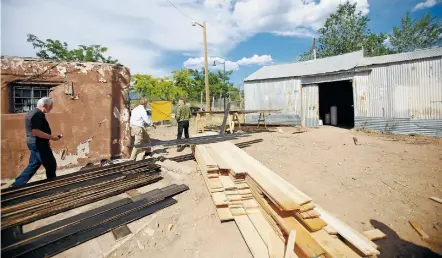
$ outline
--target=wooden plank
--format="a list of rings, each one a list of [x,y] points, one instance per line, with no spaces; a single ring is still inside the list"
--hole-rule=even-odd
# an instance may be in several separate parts
[[[248,173],[261,188],[286,211],[297,210],[301,207],[300,206],[311,201],[312,199],[265,166],[230,142],[219,143],[230,147],[236,158],[242,159],[243,163],[246,168]]]
[[[214,150],[214,148],[213,144],[207,144],[206,147],[207,152],[210,154],[220,169],[226,170],[230,170],[231,169],[231,165]]]
[[[387,238],[387,237],[383,232],[378,229],[374,229],[370,230],[362,232],[362,234],[368,238],[368,239],[372,241],[382,239]]]
[[[225,133],[225,129],[227,121],[228,115],[229,117],[230,103],[227,103],[227,105],[224,110],[224,115],[222,123],[220,129],[220,135],[224,135]]]
[[[312,202],[308,202],[308,203],[301,205],[300,209],[298,210],[301,212],[305,212],[311,210],[312,210],[317,206]]]
[[[238,183],[240,184],[235,184],[237,189],[242,190],[249,189],[249,185],[246,183]]]
[[[244,208],[230,208],[230,210],[232,214],[234,217],[237,216],[245,215],[247,214]]]
[[[329,225],[326,226],[322,229],[324,230],[330,235],[337,235],[338,233],[334,228]]]
[[[243,166],[243,162],[237,159],[232,153],[230,146],[223,145],[222,143],[211,144],[212,149],[220,159],[222,159],[229,164],[229,169],[232,175],[236,176],[241,175],[247,174],[247,169]]]
[[[284,231],[287,235],[292,230],[296,230],[298,235],[298,240],[295,245],[308,257],[317,257],[326,253],[325,249],[323,249],[306,229],[293,217],[293,213],[289,212],[279,211],[272,202],[263,198],[251,188],[252,192],[254,195],[255,199],[261,206],[278,224]]]
[[[330,235],[324,230],[319,230],[321,231],[313,232],[312,235],[319,244],[326,250],[327,254],[331,257],[360,257],[359,255],[343,242],[337,238],[334,237]]]
[[[228,207],[219,207],[217,208],[216,208],[218,215],[219,218],[221,222],[233,221],[233,216]]]
[[[250,251],[254,258],[269,258],[268,250],[263,240],[260,236],[250,220],[247,215],[243,215],[239,216],[235,216],[234,218],[237,225],[244,239],[248,246]]]
[[[430,236],[416,223],[418,222],[413,221],[409,221],[410,225],[417,231],[424,241],[425,240],[431,239],[430,238]]]
[[[380,253],[376,248],[376,244],[375,244],[364,236],[358,232],[354,230],[344,223],[336,218],[329,214],[324,210],[318,206],[314,209],[321,214],[321,218],[325,221],[331,226],[344,238],[353,245],[356,249],[360,251],[364,256],[379,255]]]
[[[111,230],[121,225],[139,218],[139,211],[148,210],[150,205],[161,202],[166,198],[175,195],[188,189],[188,187],[184,185],[180,185],[166,191],[161,191],[161,193],[153,195],[135,202],[118,207],[74,223],[54,229],[50,231],[29,238],[29,237],[6,247],[2,245],[2,256],[11,257],[19,256],[28,253],[34,253],[34,250],[38,249],[62,239],[80,232],[91,230],[102,225],[109,224],[113,226],[107,229]],[[112,224],[112,221],[117,221],[120,220],[126,223]],[[170,205],[176,202],[171,198],[172,202],[166,202]],[[119,220],[122,218],[126,218],[127,219]],[[156,210],[155,208],[151,213]]]
[[[19,257],[32,258],[37,258],[50,257],[76,246],[87,241],[95,238],[106,233],[122,224],[127,224],[131,222],[141,218],[149,215],[159,210],[163,209],[178,202],[172,198],[168,198],[158,203],[153,204],[148,207],[137,212],[130,213],[128,216],[123,216],[116,220],[112,220],[106,223],[98,225],[94,227],[89,226],[87,230],[83,231],[73,234],[69,237],[62,238],[52,244],[46,245],[42,247],[26,253]]]
[[[296,238],[296,231],[294,230],[292,230],[289,235],[286,247],[284,258],[293,258],[297,257],[295,253],[294,255],[294,249]]]
[[[208,170],[209,171],[215,171],[219,169],[216,163],[207,151],[204,145],[197,145],[195,148],[195,157],[196,159],[198,155],[198,157],[197,161],[200,166],[205,166],[206,168],[206,174]]]
[[[313,210],[309,210],[311,211],[302,212],[298,213],[302,216],[303,219],[315,218],[319,218],[320,216],[320,214]]]
[[[214,192],[216,193],[212,193],[212,197],[215,204],[215,206],[224,206],[228,204],[228,200],[224,192]]]
[[[229,189],[236,189],[236,187],[232,180],[228,177],[230,176],[220,176],[219,179],[220,180],[222,185],[223,185],[224,189],[228,190]]]
[[[304,225],[311,231],[314,232],[320,230],[326,226],[327,226],[327,223],[321,218],[310,218],[304,219],[299,213],[295,213],[294,216]]]
[[[268,248],[270,258],[280,258],[284,256],[284,243],[281,239],[275,232],[269,223],[265,218],[262,213],[258,210],[256,213],[248,214],[250,220],[254,226]],[[293,253],[293,248],[292,251]]]
[[[442,199],[441,199],[437,197],[430,197],[430,199],[437,202],[442,204]]]

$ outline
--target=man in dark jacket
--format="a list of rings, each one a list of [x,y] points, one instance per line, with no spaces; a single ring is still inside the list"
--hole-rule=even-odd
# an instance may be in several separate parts
[[[15,180],[15,181],[10,187],[21,186],[27,183],[40,167],[42,164],[45,168],[46,172],[46,176],[48,179],[56,177],[56,170],[57,164],[51,149],[49,140],[57,141],[63,136],[59,135],[53,134],[44,114],[50,112],[53,106],[53,100],[47,97],[45,97],[37,101],[37,107],[26,114],[25,121],[26,136],[27,140],[27,145],[30,151],[30,157],[28,166],[24,170]]]
[[[191,117],[191,111],[189,107],[187,106],[184,98],[180,98],[177,109],[176,108],[176,113],[175,117],[178,123],[178,131],[177,138],[178,140],[182,138],[182,134],[184,129],[184,134],[186,139],[189,138],[189,120]]]

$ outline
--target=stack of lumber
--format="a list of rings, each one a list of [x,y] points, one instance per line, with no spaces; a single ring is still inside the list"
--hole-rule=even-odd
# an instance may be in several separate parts
[[[1,230],[17,227],[66,211],[100,200],[123,193],[129,190],[147,185],[162,179],[159,174],[160,166],[154,163],[157,159],[150,159],[137,162],[131,161],[108,166],[89,169],[80,171],[48,180],[42,180],[19,187],[9,188],[1,191]]]
[[[108,204],[53,223],[28,232],[8,235],[7,237],[2,233],[1,244],[2,248],[1,253],[1,257],[30,257],[34,258],[45,257],[49,257],[113,230],[121,227],[133,221],[165,208],[178,202],[172,197],[189,189],[186,185],[177,185],[173,184],[161,189],[156,189],[140,195],[135,198],[125,198]]]
[[[380,254],[376,245],[364,236],[329,214],[323,209],[313,202],[311,198],[230,142],[216,143],[196,146],[194,154],[203,177],[212,198],[221,221],[235,221],[251,252],[254,257],[366,257]]]

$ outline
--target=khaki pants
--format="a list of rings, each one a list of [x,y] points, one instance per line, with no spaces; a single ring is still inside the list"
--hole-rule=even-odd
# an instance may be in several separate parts
[[[150,142],[150,137],[147,132],[145,128],[136,126],[132,126],[131,129],[131,135],[134,136],[134,144],[132,145],[136,145]],[[133,147],[130,159],[135,161],[140,150],[144,153],[145,153],[145,151],[151,152],[151,147],[137,148]]]

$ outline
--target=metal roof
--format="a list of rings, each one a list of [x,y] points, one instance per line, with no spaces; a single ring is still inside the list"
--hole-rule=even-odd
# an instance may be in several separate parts
[[[404,53],[371,57],[363,57],[363,50],[346,54],[313,60],[278,65],[264,66],[254,73],[247,77],[244,81],[248,81],[269,79],[306,76],[331,73],[350,70],[356,67],[361,67],[373,65],[390,63],[427,58],[442,56],[442,46],[436,47]]]
[[[296,77],[310,75],[321,74],[349,70],[355,68],[363,58],[363,52],[362,50],[341,55],[306,61],[277,65],[265,66],[260,69],[243,80],[246,81],[259,80],[277,78]]]
[[[378,64],[392,63],[397,62],[413,60],[420,59],[435,57],[442,56],[442,47],[438,46],[440,47],[436,47],[420,50],[415,50],[417,51],[395,54],[387,55],[372,57],[364,57],[358,66],[366,66]]]

